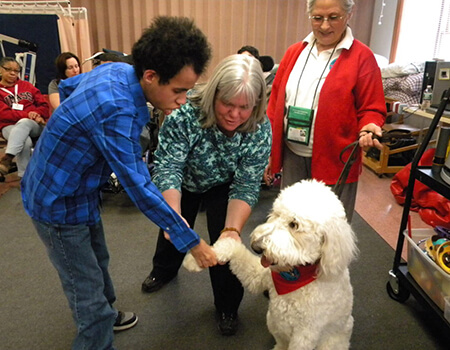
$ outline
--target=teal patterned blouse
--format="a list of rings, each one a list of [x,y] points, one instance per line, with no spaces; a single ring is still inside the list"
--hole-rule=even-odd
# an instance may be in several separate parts
[[[166,118],[160,130],[158,148],[155,154],[155,165],[153,181],[161,192],[171,189],[176,189],[181,191],[181,187],[191,192],[202,193],[216,186],[226,183],[231,183],[229,199],[239,199],[244,201],[252,207],[257,203],[262,177],[270,155],[272,138],[270,121],[266,118],[253,133],[237,133],[231,138],[223,134],[216,126],[206,129],[202,128],[198,120],[201,113],[200,109],[191,105],[189,101]]]

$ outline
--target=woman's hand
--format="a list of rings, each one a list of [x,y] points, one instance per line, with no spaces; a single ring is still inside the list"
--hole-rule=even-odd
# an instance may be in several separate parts
[[[41,124],[39,125],[45,126],[46,124],[46,123],[45,119],[40,116],[39,116],[34,119],[36,123]]]
[[[37,123],[41,125],[46,125],[46,122],[44,118],[38,113],[34,111],[32,111],[28,113],[28,118],[35,121]]]
[[[362,148],[375,147],[381,151],[383,147],[381,143],[375,138],[372,137],[375,135],[381,137],[382,137],[382,129],[378,126],[376,124],[370,123],[363,127],[359,133],[359,146]]]
[[[243,242],[242,241],[239,234],[235,231],[223,231],[221,235],[220,234],[219,239],[228,238],[232,238],[239,242]]]
[[[271,157],[269,157],[269,161],[267,166],[264,172],[263,176],[263,180],[266,185],[266,186],[270,187],[272,184],[274,179],[271,173]]]
[[[241,243],[242,243],[242,241],[239,233],[235,231],[223,231],[219,237],[218,240],[226,238],[231,238]],[[224,265],[228,262],[218,262],[219,265]]]
[[[34,111],[30,111],[28,114],[28,118],[32,120],[37,120],[35,119],[40,117],[40,114]]]

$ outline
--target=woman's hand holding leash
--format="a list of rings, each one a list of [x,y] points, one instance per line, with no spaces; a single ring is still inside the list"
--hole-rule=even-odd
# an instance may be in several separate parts
[[[378,126],[376,124],[370,123],[363,127],[359,133],[359,146],[362,148],[375,147],[380,150],[383,148],[383,147],[378,138],[382,138],[382,129]]]

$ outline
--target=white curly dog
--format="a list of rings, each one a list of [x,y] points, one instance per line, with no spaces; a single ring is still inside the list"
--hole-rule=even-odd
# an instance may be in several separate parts
[[[277,342],[273,350],[287,349],[292,350],[332,349],[339,350],[349,348],[353,324],[352,310],[353,304],[353,292],[350,280],[348,266],[357,255],[356,238],[346,218],[344,209],[340,201],[330,188],[314,180],[304,180],[281,191],[274,203],[267,222],[256,227],[251,236],[251,247],[257,254],[262,254],[261,259],[253,254],[241,243],[231,238],[221,239],[215,243],[214,248],[219,261],[223,263],[229,261],[231,270],[239,279],[243,285],[253,293],[260,293],[269,290],[270,299],[267,317],[267,327]],[[188,254],[183,264],[189,271],[201,271],[193,257]]]

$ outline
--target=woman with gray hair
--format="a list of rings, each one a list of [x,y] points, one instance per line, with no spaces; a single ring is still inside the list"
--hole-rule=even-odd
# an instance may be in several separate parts
[[[336,184],[344,165],[340,159],[340,153],[347,146],[358,139],[361,147],[382,147],[378,141],[373,139],[374,135],[381,136],[381,127],[384,123],[386,111],[381,75],[373,53],[367,46],[354,38],[348,23],[353,14],[354,0],[307,0],[307,9],[312,31],[304,40],[289,47],[280,63],[273,85],[268,107],[267,114],[272,124],[273,136],[273,146],[270,164],[266,175],[279,173],[282,169],[282,189],[302,179],[313,178],[320,180],[331,186]],[[355,203],[358,177],[361,171],[361,151],[349,173],[341,197],[349,221],[351,221]],[[349,152],[343,155],[344,161],[349,157]]]
[[[211,244],[220,238],[232,237],[240,241],[240,235],[253,207],[258,199],[261,179],[269,157],[271,145],[271,126],[265,114],[265,81],[259,61],[252,57],[244,55],[233,55],[226,58],[216,67],[210,80],[191,94],[186,104],[166,118],[159,133],[159,143],[155,155],[155,164],[153,180],[166,200],[189,224],[192,229],[201,204],[206,211],[207,223]],[[237,311],[243,296],[243,287],[229,269],[228,265],[219,265],[209,269],[213,291],[219,332],[224,335],[233,335],[237,330]],[[142,290],[149,293],[157,291],[176,276],[184,257],[166,238],[161,229],[153,261],[153,270],[142,285]]]

